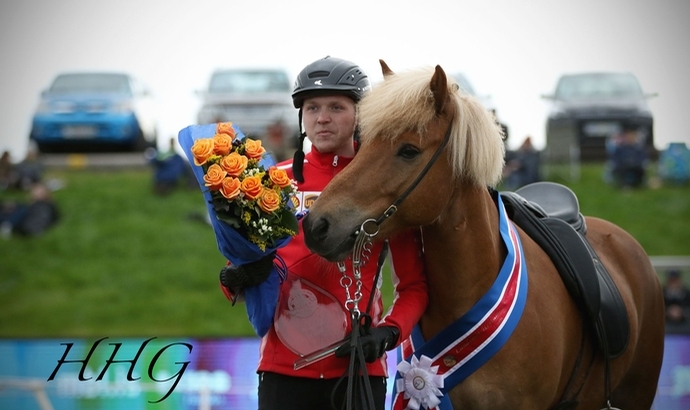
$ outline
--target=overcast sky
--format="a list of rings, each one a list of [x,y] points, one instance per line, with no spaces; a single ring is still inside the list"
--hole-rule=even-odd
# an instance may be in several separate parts
[[[345,1],[277,0],[196,0],[192,1],[144,0],[97,1],[93,0],[2,0],[0,12],[0,150],[9,149],[16,161],[25,154],[32,114],[41,92],[59,72],[73,70],[125,70],[147,82],[160,102],[162,141],[194,122],[199,102],[193,91],[203,88],[213,70],[219,67],[272,65],[286,67],[293,77],[305,65],[328,54],[358,63],[376,83],[381,77],[378,59],[383,58],[394,71],[439,64],[449,73],[464,72],[480,94],[492,95],[500,118],[510,126],[510,146],[517,146],[529,134],[543,147],[547,104],[539,95],[553,92],[556,81],[562,73],[599,70],[618,70],[636,73],[645,91],[660,94],[649,102],[654,113],[657,148],[663,148],[671,141],[689,141],[687,121],[690,96],[690,0],[534,0],[527,2],[504,0]]]

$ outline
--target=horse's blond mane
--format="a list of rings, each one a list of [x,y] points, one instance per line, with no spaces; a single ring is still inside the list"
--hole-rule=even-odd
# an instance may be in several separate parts
[[[422,139],[426,133],[428,124],[435,119],[435,113],[433,96],[430,90],[430,82],[435,70],[429,67],[389,75],[368,93],[359,104],[359,124],[363,142],[375,138],[394,139],[405,132],[417,132]],[[473,97],[459,91],[457,84],[451,77],[447,77],[451,103],[455,106],[455,114],[448,148],[453,170],[454,178],[464,177],[480,185],[494,185],[500,180],[504,162],[504,147],[500,128],[490,113]]]

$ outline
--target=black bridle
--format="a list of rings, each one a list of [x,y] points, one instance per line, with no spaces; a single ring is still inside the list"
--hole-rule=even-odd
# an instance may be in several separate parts
[[[424,177],[435,163],[449,142],[453,123],[453,118],[451,118],[443,140],[434,153],[427,164],[413,182],[408,187],[376,220],[372,219],[366,220],[361,226],[364,231],[364,227],[367,223],[372,222],[376,225],[377,229],[383,222],[395,213],[400,205],[411,193],[419,184]]]

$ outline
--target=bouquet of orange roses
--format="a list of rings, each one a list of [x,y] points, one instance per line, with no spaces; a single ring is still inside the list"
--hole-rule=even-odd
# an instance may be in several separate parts
[[[192,166],[195,175],[202,189],[221,253],[233,263],[239,265],[254,261],[282,246],[297,233],[298,223],[293,210],[293,200],[296,189],[284,170],[276,168],[273,160],[261,145],[261,141],[245,138],[239,129],[229,122],[208,125],[188,127],[179,132],[178,139]]]

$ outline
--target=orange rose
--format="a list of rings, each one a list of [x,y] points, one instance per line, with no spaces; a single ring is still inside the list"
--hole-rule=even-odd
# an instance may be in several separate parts
[[[215,154],[222,155],[227,155],[231,151],[233,139],[229,135],[225,134],[216,134],[213,138],[214,145],[213,150]]]
[[[216,133],[219,134],[225,134],[232,138],[233,140],[235,137],[235,131],[233,127],[232,126],[232,122],[225,122],[223,123],[217,123],[216,128]]]
[[[262,192],[264,187],[261,182],[261,175],[256,175],[254,176],[248,177],[243,180],[240,188],[242,192],[244,192],[246,198],[250,200],[256,199]]]
[[[247,138],[245,140],[245,154],[248,158],[253,159],[260,159],[262,155],[266,152],[262,145],[260,140],[254,140]]]
[[[291,185],[291,181],[287,174],[285,170],[272,166],[268,171],[270,180],[281,188],[284,188]]]
[[[246,156],[238,154],[237,152],[233,152],[221,159],[220,164],[223,169],[230,175],[235,177],[239,177],[246,168],[248,164],[248,159]]]
[[[202,139],[197,139],[191,147],[191,151],[194,157],[194,161],[195,165],[200,166],[206,163],[213,154],[214,150],[214,142],[213,138],[204,138]]]
[[[227,177],[222,180],[222,184],[220,188],[220,192],[226,199],[231,200],[235,199],[239,195],[240,191],[240,186],[241,184],[238,178],[232,177]]]
[[[275,190],[264,188],[262,193],[260,197],[258,198],[257,203],[264,212],[271,213],[277,210],[280,206],[281,198]]]
[[[219,190],[221,187],[223,179],[226,177],[227,173],[224,169],[217,164],[212,164],[208,169],[204,176],[205,186],[212,190]]]

